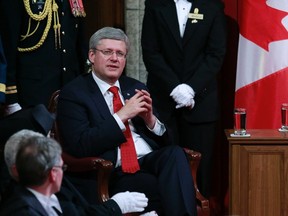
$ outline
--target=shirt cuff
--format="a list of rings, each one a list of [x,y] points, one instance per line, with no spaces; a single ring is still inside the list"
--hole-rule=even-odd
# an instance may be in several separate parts
[[[151,128],[147,127],[150,131],[159,136],[161,136],[165,133],[166,129],[164,124],[157,119],[159,118],[156,118],[156,122],[154,126],[154,128],[150,129]]]
[[[126,129],[125,125],[116,113],[114,113],[113,116],[121,130],[123,131],[127,130]]]

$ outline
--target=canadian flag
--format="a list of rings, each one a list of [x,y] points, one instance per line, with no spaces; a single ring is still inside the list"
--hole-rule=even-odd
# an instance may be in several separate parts
[[[237,70],[235,96],[235,107],[242,107],[247,109],[247,129],[251,128],[260,129],[273,129],[280,128],[281,124],[281,113],[280,111],[282,103],[288,103],[288,0],[240,0],[238,4],[239,12],[239,23],[240,31],[238,51]]]

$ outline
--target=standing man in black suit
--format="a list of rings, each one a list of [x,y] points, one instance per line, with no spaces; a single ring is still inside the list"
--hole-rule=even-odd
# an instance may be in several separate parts
[[[168,129],[172,131],[174,143],[198,151],[202,154],[198,175],[198,182],[201,193],[208,198],[210,197],[211,164],[217,121],[219,117],[219,111],[217,87],[217,75],[220,70],[225,53],[226,43],[225,17],[222,3],[217,0],[145,0],[145,7],[142,34],[142,41],[143,59],[148,72],[147,85],[151,93],[151,96],[160,115]]]
[[[82,2],[82,0],[12,0],[8,1],[4,0],[0,0],[0,14],[2,38],[7,64],[6,101],[7,106],[6,111],[9,114],[25,107],[42,103],[46,106],[50,97],[53,92],[58,89],[84,71],[87,49],[86,51],[87,44],[84,39],[83,23],[85,14]]]
[[[77,157],[98,156],[111,161],[116,165],[112,175],[110,189],[112,194],[126,190],[142,192],[148,197],[149,201],[144,215],[155,215],[154,209],[160,215],[173,216],[196,215],[195,194],[192,176],[184,150],[177,145],[167,145],[167,132],[164,124],[156,117],[152,105],[152,101],[145,85],[137,80],[122,75],[124,69],[129,48],[129,39],[122,30],[109,27],[105,27],[93,34],[90,40],[88,55],[92,65],[92,72],[78,77],[63,88],[60,92],[57,113],[57,122],[65,151]],[[133,161],[133,166],[129,166],[132,162],[125,164],[126,158],[124,150],[131,147],[126,153]],[[119,111],[114,109],[119,106]]]

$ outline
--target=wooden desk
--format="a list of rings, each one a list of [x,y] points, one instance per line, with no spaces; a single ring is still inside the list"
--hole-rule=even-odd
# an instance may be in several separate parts
[[[245,216],[288,216],[288,133],[282,133],[277,130],[268,130],[257,129],[246,131],[252,136],[248,138],[237,138],[229,136],[234,130],[225,130],[226,136],[229,143],[229,215],[234,216],[238,215]]]

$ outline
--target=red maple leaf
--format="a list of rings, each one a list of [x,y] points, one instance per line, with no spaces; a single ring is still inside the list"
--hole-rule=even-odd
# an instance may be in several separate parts
[[[240,32],[244,37],[253,42],[264,49],[268,51],[268,46],[270,42],[281,40],[288,39],[288,33],[281,21],[288,13],[275,9],[271,7],[266,4],[266,0],[240,0],[239,9],[239,20]]]

